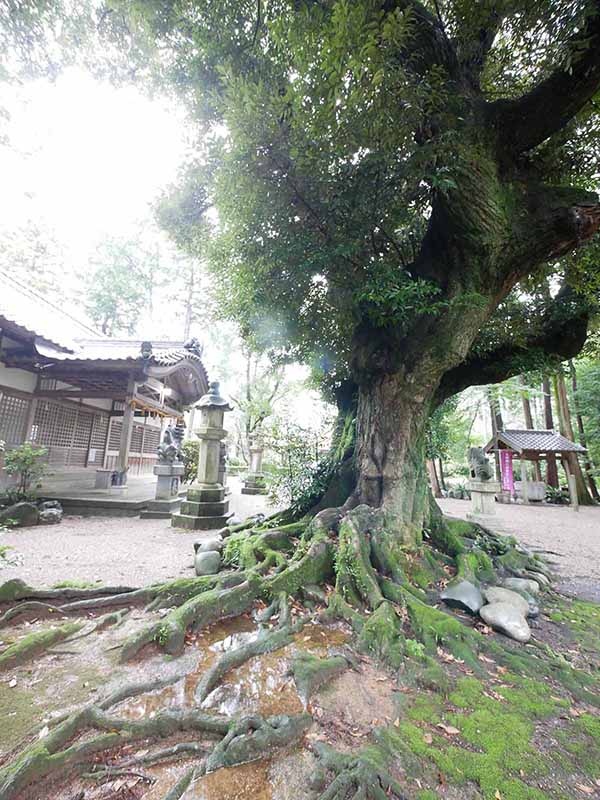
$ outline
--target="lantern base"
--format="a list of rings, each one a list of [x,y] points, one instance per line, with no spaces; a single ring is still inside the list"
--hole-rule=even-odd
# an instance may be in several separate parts
[[[209,530],[222,528],[227,524],[229,501],[224,499],[225,491],[220,484],[205,485],[201,484],[193,484],[187,492],[187,499],[182,502],[179,512],[172,515],[171,520],[172,527],[187,530]]]
[[[268,490],[266,486],[262,475],[253,474],[249,474],[245,480],[243,488],[241,489],[241,493],[247,495],[264,495],[268,494]]]

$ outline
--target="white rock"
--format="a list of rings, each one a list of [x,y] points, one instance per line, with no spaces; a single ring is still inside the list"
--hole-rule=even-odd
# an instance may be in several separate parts
[[[200,576],[216,574],[219,570],[221,563],[221,555],[216,551],[209,551],[207,552],[200,552],[195,555],[195,564],[194,562],[196,575]]]
[[[531,637],[531,632],[528,624],[522,613],[513,605],[503,602],[497,602],[482,607],[479,612],[482,619],[489,625],[517,641],[524,643],[528,642]]]
[[[503,582],[504,587],[518,591],[525,591],[536,596],[539,593],[540,589],[538,582],[533,580],[515,577],[505,578]]]
[[[499,586],[491,586],[483,591],[484,596],[489,604],[505,602],[511,604],[517,608],[523,616],[529,615],[529,604],[526,599],[516,592]]]

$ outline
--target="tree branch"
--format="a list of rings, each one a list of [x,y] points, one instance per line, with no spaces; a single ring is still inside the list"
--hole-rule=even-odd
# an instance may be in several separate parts
[[[521,152],[533,148],[560,130],[587,104],[600,88],[600,0],[594,0],[583,27],[571,38],[568,49],[568,56],[560,67],[532,90],[516,100],[501,100],[489,105],[488,109],[506,147],[513,152]]]
[[[446,373],[435,396],[438,404],[469,386],[499,383],[522,372],[539,367],[541,363],[549,360],[562,361],[576,356],[582,348],[587,338],[587,331],[591,310],[589,305],[581,302],[569,286],[561,289],[548,311],[540,329],[523,341],[503,343],[493,350],[484,354],[468,356],[463,363]]]
[[[407,61],[413,70],[419,74],[425,73],[433,66],[437,64],[445,67],[450,75],[454,76],[458,75],[458,59],[454,47],[446,33],[441,18],[438,18],[417,0],[383,0],[381,7],[385,14],[390,14],[399,11],[410,11],[414,22],[414,31],[408,48],[402,54],[403,59]]]

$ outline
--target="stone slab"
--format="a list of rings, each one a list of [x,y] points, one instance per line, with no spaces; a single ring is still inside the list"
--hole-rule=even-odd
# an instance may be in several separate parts
[[[179,498],[174,498],[170,500],[157,500],[148,502],[147,508],[141,511],[140,518],[151,519],[164,518],[166,519],[171,517],[173,513],[178,511],[181,502]]]
[[[198,502],[186,500],[181,502],[181,513],[185,515],[196,516],[218,516],[227,514],[229,506],[229,501],[225,500],[220,502]]]
[[[189,488],[187,491],[187,498],[189,501],[200,502],[219,502],[223,501],[225,494],[224,488],[218,485],[213,488],[203,488],[193,484]]]
[[[180,477],[184,474],[185,470],[185,466],[182,464],[158,464],[153,467],[153,473],[158,476],[167,476]]]
[[[223,528],[226,524],[228,516],[212,516],[202,517],[187,515],[177,513],[172,515],[171,520],[172,527],[175,528],[190,530],[214,530]]]
[[[264,495],[268,494],[268,489],[265,487],[260,487],[244,486],[241,490],[241,494],[250,495]]]

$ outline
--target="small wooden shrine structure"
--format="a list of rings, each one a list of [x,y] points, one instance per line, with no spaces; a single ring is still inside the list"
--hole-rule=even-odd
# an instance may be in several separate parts
[[[502,487],[503,492],[514,497],[513,458],[518,457],[521,463],[522,491],[524,503],[529,501],[529,483],[527,475],[527,463],[545,460],[550,453],[560,458],[566,473],[572,505],[577,505],[577,497],[574,491],[572,476],[568,464],[568,454],[584,454],[587,450],[579,444],[575,443],[553,430],[526,430],[510,430],[498,431],[496,435],[484,448],[486,453],[498,452],[500,460]]]

